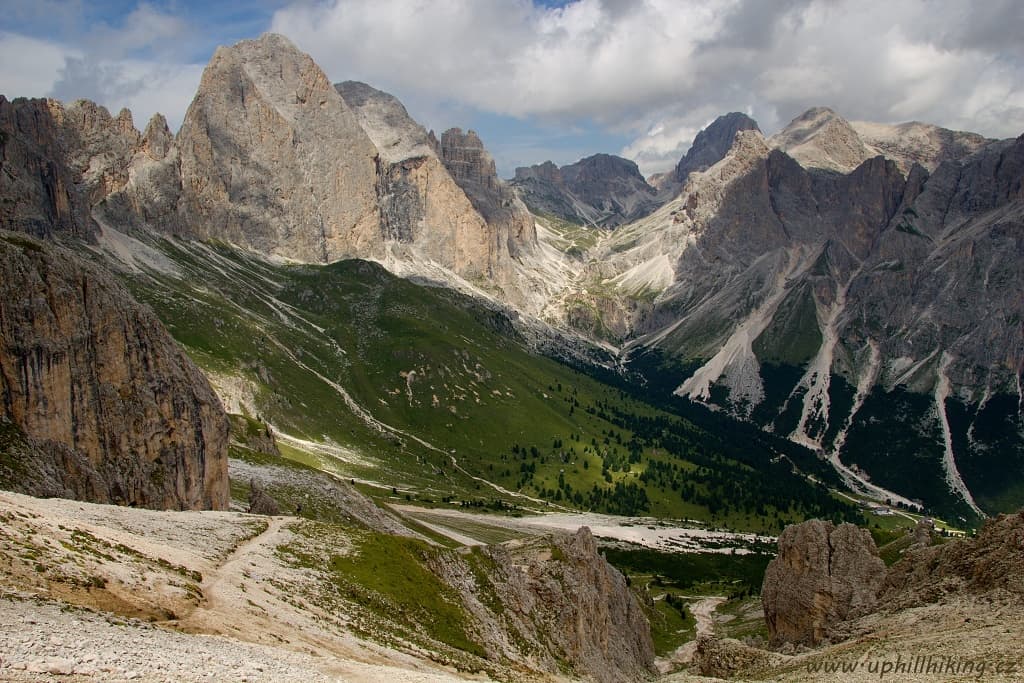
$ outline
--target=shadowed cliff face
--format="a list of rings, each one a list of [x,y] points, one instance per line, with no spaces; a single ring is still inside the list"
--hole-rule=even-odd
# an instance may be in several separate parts
[[[20,99],[10,102],[0,95],[0,222],[5,228],[44,237],[63,235],[91,240],[95,238],[96,226],[90,214],[92,205],[127,183],[129,163],[140,141],[129,111],[124,110],[114,119],[105,108],[83,99],[67,106],[52,99]]]
[[[511,182],[524,202],[534,211],[541,214],[549,214],[576,223],[612,228],[639,219],[653,212],[661,202],[654,196],[656,192],[641,175],[634,161],[607,154],[597,154],[560,168],[549,161],[539,165],[517,168],[515,177]]]
[[[524,207],[514,200],[495,174],[493,161],[475,134],[457,137],[452,130],[444,134],[441,143],[410,117],[402,104],[393,96],[360,82],[349,81],[334,85],[378,150],[377,167],[377,201],[380,208],[381,232],[391,254],[411,260],[426,259],[444,265],[463,277],[472,280],[490,280],[504,287],[507,298],[514,299],[515,283],[510,281],[511,258],[532,247],[535,240],[532,220]]]
[[[11,232],[0,232],[0,417],[13,448],[5,451],[0,472],[5,486],[33,495],[56,496],[144,507],[178,509],[225,509],[228,503],[227,452],[228,425],[222,407],[205,379],[150,311],[136,303],[110,276],[65,251]]]
[[[473,205],[495,231],[494,238],[496,247],[515,259],[522,248],[531,246],[537,241],[533,218],[525,206],[497,176],[494,160],[486,150],[477,134],[471,130],[464,133],[460,128],[452,128],[442,134],[440,142],[440,153],[443,162],[457,184],[462,188]]]

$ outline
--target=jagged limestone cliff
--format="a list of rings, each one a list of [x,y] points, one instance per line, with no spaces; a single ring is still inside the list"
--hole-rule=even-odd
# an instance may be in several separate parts
[[[335,86],[378,151],[376,192],[379,207],[382,233],[396,259],[425,260],[444,265],[462,276],[472,279],[489,277],[504,257],[493,250],[490,238],[491,228],[450,174],[439,157],[437,145],[425,129],[414,121],[395,97],[362,83],[346,81]]]
[[[536,213],[553,215],[572,222],[610,228],[634,221],[653,212],[659,205],[655,189],[649,185],[641,175],[634,161],[607,154],[596,154],[560,168],[549,161],[535,166],[517,168],[515,178],[510,182],[525,203]]]
[[[474,206],[494,230],[493,240],[496,249],[506,252],[513,258],[519,256],[521,248],[531,246],[537,241],[533,218],[522,202],[515,196],[514,192],[497,177],[495,163],[477,134],[471,130],[464,133],[460,128],[451,128],[442,134],[439,145],[442,161]]]
[[[150,310],[137,304],[111,276],[62,249],[12,232],[0,232],[0,417],[6,445],[0,472],[4,487],[28,493],[153,508],[186,509],[225,509],[228,502],[227,451],[228,427],[225,413],[202,373],[190,362]]]
[[[560,535],[484,547],[474,551],[468,562],[453,553],[435,555],[431,563],[433,570],[456,591],[475,624],[474,629],[491,660],[531,663],[529,667],[556,674],[562,669],[599,682],[646,680],[654,670],[650,627],[640,606],[621,573],[609,565],[599,553],[590,529],[582,527],[574,535]]]
[[[105,108],[83,99],[66,106],[52,99],[17,99],[12,102],[0,95],[0,226],[42,237],[62,235],[91,240],[95,238],[97,228],[91,216],[91,207],[110,193],[123,187],[127,181],[129,163],[139,143],[139,134],[134,128],[130,112],[124,110],[114,119]]]

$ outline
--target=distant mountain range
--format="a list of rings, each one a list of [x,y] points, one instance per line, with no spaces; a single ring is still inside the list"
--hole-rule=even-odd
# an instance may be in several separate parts
[[[506,312],[524,336],[575,359],[607,354],[628,381],[642,384],[660,401],[675,396],[705,404],[810,448],[831,463],[849,485],[880,497],[968,518],[1024,505],[1024,188],[1024,137],[999,141],[919,123],[888,125],[847,121],[830,109],[813,108],[767,139],[748,115],[728,113],[702,131],[674,170],[648,183],[631,161],[601,153],[560,168],[551,163],[517,169],[515,179],[503,183],[477,134],[454,128],[438,136],[414,122],[397,99],[362,83],[332,84],[314,61],[278,35],[217,50],[177,135],[157,115],[140,134],[126,110],[115,117],[93,103],[0,99],[0,220],[5,229],[90,244],[113,254],[123,234],[227,244],[269,260],[321,264],[352,258],[377,261],[396,274],[457,289]]]

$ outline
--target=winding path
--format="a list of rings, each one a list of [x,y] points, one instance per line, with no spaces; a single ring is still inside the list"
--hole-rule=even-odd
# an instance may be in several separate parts
[[[238,587],[248,582],[247,570],[253,563],[253,557],[265,548],[270,553],[283,542],[280,537],[286,525],[295,520],[288,517],[267,517],[267,527],[258,534],[239,543],[223,561],[213,569],[205,569],[200,587],[204,598],[192,612],[178,622],[178,628],[185,631],[216,633],[239,631],[238,623],[245,623],[246,620],[226,619],[225,615],[238,609]]]
[[[718,606],[727,600],[723,596],[714,596],[701,599],[694,603],[689,603],[688,608],[695,618],[695,636],[693,640],[686,642],[665,658],[657,660],[656,664],[662,673],[668,673],[683,664],[688,664],[692,662],[696,650],[697,640],[704,635],[712,635],[714,627],[713,615]]]

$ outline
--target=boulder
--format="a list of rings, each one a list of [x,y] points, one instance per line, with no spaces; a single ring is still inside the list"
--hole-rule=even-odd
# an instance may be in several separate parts
[[[829,625],[870,612],[876,606],[880,589],[885,578],[886,568],[868,531],[849,524],[834,525],[830,522],[813,520],[787,527],[779,537],[777,556],[767,567],[762,588],[762,602],[770,636],[773,643],[787,642],[814,645],[827,639]]]

